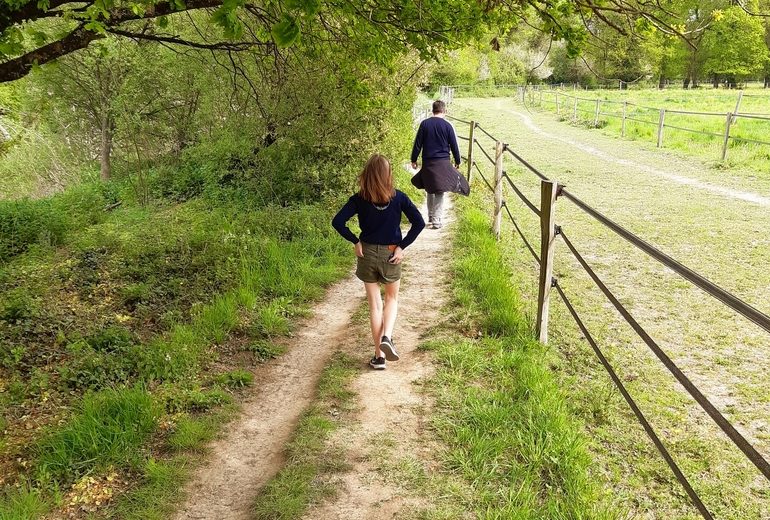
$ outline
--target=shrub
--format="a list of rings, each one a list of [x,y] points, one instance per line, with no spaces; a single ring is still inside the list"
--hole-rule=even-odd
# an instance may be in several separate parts
[[[0,262],[4,262],[13,257],[29,249],[32,245],[57,246],[63,243],[69,231],[98,223],[104,218],[105,197],[97,185],[83,184],[47,199],[34,200],[26,199],[11,201],[0,201]]]

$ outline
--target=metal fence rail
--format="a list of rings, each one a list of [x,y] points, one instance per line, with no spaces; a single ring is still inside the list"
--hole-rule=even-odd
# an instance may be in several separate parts
[[[470,132],[469,167],[476,170],[495,199],[495,233],[499,235],[499,215],[505,212],[514,228],[540,269],[540,280],[547,283],[548,290],[555,289],[592,349],[651,440],[703,518],[710,520],[712,516],[625,387],[573,306],[552,270],[553,248],[558,237],[601,292],[677,381],[763,476],[770,482],[770,464],[742,434],[734,427],[661,348],[603,282],[566,234],[553,220],[553,203],[559,197],[563,197],[617,235],[728,307],[770,333],[770,317],[733,294],[715,284],[700,274],[684,265],[623,227],[550,179],[510,147],[473,121],[469,121]],[[523,204],[539,218],[541,225],[540,256],[520,227],[503,196],[503,186],[506,182]],[[522,166],[541,180],[541,199],[539,208],[523,194],[503,168],[503,156],[506,152]],[[477,147],[495,168],[494,182],[489,181],[479,166],[472,158]],[[497,143],[494,157],[483,148],[473,134],[477,129]],[[548,298],[548,291],[540,292],[536,326],[547,323],[548,306],[541,301]]]

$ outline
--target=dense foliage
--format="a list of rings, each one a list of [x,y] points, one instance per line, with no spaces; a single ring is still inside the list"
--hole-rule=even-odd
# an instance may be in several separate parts
[[[768,2],[750,2],[738,4],[724,0],[694,1],[679,0],[666,3],[666,12],[661,15],[663,23],[658,23],[647,13],[608,13],[588,17],[580,11],[567,16],[575,26],[575,37],[561,41],[549,38],[549,24],[519,25],[509,31],[488,33],[478,44],[446,56],[438,70],[436,81],[446,84],[502,84],[528,82],[577,83],[592,86],[596,85],[625,86],[639,82],[664,86],[671,83],[678,83],[686,88],[698,86],[705,82],[733,87],[742,82],[759,79],[770,82],[770,18],[757,14],[770,12]],[[495,71],[495,63],[505,64]],[[622,31],[624,24],[631,28]]]

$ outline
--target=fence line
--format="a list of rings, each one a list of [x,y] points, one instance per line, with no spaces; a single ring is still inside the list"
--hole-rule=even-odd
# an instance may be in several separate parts
[[[557,114],[561,115],[563,103],[560,98],[573,101],[571,120],[576,121],[579,113],[593,116],[593,126],[598,127],[602,117],[612,117],[621,119],[621,135],[625,135],[626,121],[630,121],[657,126],[657,130],[654,135],[658,147],[664,147],[664,129],[666,128],[723,139],[721,150],[721,160],[726,159],[730,142],[737,143],[743,142],[764,146],[770,146],[770,141],[740,137],[732,135],[733,127],[739,119],[746,119],[770,122],[770,114],[743,113],[739,112],[744,93],[739,91],[735,109],[730,112],[706,112],[661,108],[640,105],[626,101],[604,100],[597,98],[589,98],[577,96],[561,91],[527,87],[519,87],[519,93],[516,97],[526,104],[543,108],[547,105],[554,105]],[[687,115],[706,118],[711,117],[720,117],[726,119],[724,131],[720,133],[664,123],[667,114]],[[628,107],[658,112],[658,122],[636,118],[626,112]],[[623,105],[623,113],[619,114],[600,110],[602,105],[618,105]],[[579,106],[580,101],[595,104],[593,109],[589,110]],[[554,99],[543,99],[544,95],[552,95]]]
[[[585,85],[577,83],[564,82],[558,83],[528,84],[519,83],[513,84],[454,84],[445,88],[473,88],[477,89],[494,88],[499,89],[525,87],[535,89],[543,88],[576,91],[617,90],[640,90],[645,89],[668,90],[697,90],[709,92],[719,90],[709,86],[701,89],[701,85],[712,85],[708,82],[686,88],[682,86],[684,78],[666,80],[662,88],[659,81],[634,81],[630,82],[619,80],[612,82],[605,82],[594,85]],[[729,90],[737,90],[749,88],[767,89],[768,85],[762,80],[752,80],[739,83],[740,88],[730,88]],[[767,97],[767,94],[744,94],[744,97]]]
[[[571,315],[575,321],[584,337],[589,344],[636,417],[673,473],[703,517],[712,520],[712,516],[695,491],[655,431],[625,387],[612,366],[606,358],[563,290],[557,280],[554,286]]]
[[[647,345],[666,368],[731,441],[760,472],[770,482],[770,463],[748,442],[668,356],[607,287],[564,232],[554,221],[554,203],[560,195],[619,236],[657,261],[736,312],[742,315],[766,331],[770,333],[770,317],[666,254],[621,226],[608,217],[584,202],[538,170],[507,145],[473,121],[467,121],[471,132],[479,130],[495,142],[499,159],[505,151],[541,181],[541,204],[539,209],[521,192],[507,173],[503,171],[502,161],[496,161],[483,149],[477,139],[471,140],[469,157],[477,146],[495,167],[496,177],[494,186],[487,180],[478,164],[474,161],[468,166],[476,169],[491,193],[495,194],[495,218],[503,209],[539,267],[540,275],[537,324],[545,324],[545,331],[541,331],[541,339],[547,336],[548,295],[551,289],[555,289],[588,342],[649,437],[703,518],[709,520],[713,518],[641,411],[633,400],[567,297],[557,278],[553,277],[550,266],[555,247],[556,237],[560,238],[581,267],[634,331]],[[538,216],[541,224],[541,252],[539,256],[515,220],[501,191],[504,178],[526,207]],[[729,128],[732,113],[727,113],[725,122]],[[661,113],[659,124],[663,129],[665,115]]]

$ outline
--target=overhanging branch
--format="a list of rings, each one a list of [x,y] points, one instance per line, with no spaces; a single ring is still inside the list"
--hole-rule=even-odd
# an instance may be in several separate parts
[[[63,38],[27,53],[19,57],[0,63],[0,82],[12,81],[26,76],[36,64],[40,65],[85,47],[92,41],[101,37],[98,33],[85,29],[82,25]]]
[[[35,64],[41,65],[88,46],[90,42],[101,37],[98,33],[84,28],[86,24],[81,24],[79,27],[61,39],[28,52],[18,57],[0,63],[0,83],[19,79],[27,75]],[[166,1],[155,4],[150,11],[138,14],[129,9],[119,8],[112,10],[108,18],[100,21],[110,31],[120,30],[116,28],[126,22],[143,19],[149,19],[172,14],[177,12],[217,7],[222,4],[222,0],[187,0],[184,9],[179,10],[176,3]],[[50,16],[59,16],[59,12],[49,9],[44,11],[37,8],[37,2],[33,2],[18,12],[23,14],[25,20],[32,21]],[[6,10],[0,10],[0,29],[3,23],[14,23],[14,12],[10,13]],[[66,2],[62,0],[52,0],[51,5],[58,7],[74,2]]]
[[[194,48],[208,50],[217,50],[242,51],[256,46],[269,47],[274,46],[273,42],[259,42],[255,41],[243,42],[224,42],[208,43],[196,42],[183,39],[176,36],[167,36],[145,33],[138,33],[126,31],[115,28],[109,28],[108,32],[115,35],[138,40],[144,40],[172,44]]]

